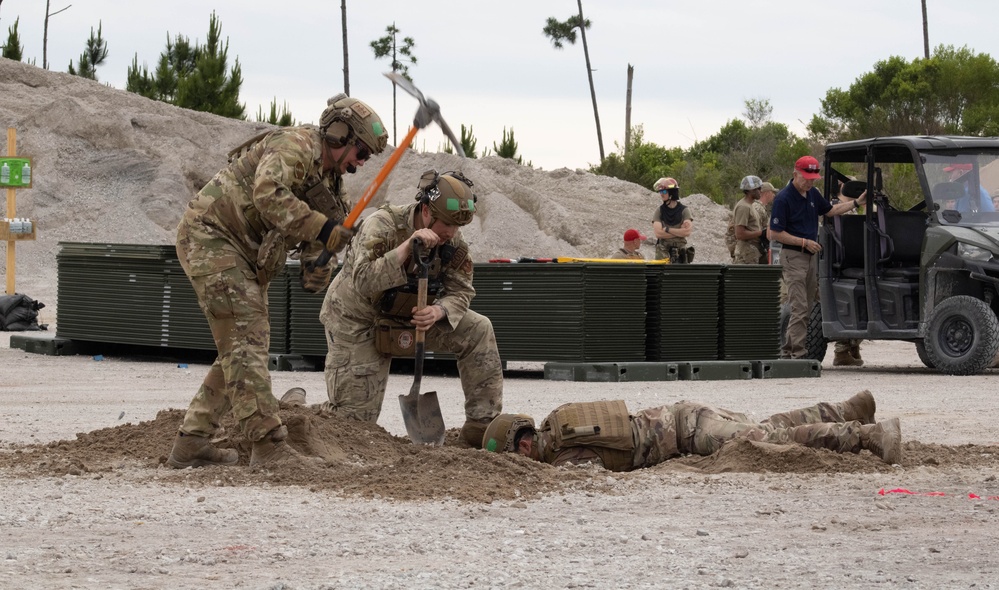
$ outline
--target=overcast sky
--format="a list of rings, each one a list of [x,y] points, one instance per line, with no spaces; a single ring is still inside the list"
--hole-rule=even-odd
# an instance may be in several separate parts
[[[646,140],[662,145],[686,147],[717,132],[727,121],[742,116],[747,98],[770,99],[774,118],[801,135],[829,88],[845,88],[879,61],[896,54],[910,60],[924,55],[920,0],[842,0],[832,3],[773,0],[744,1],[585,0],[582,9],[593,26],[586,32],[606,154],[624,140],[627,66],[633,65],[632,125],[643,124]],[[441,105],[444,118],[457,131],[461,124],[471,125],[480,150],[500,142],[504,126],[513,129],[523,158],[544,169],[585,167],[599,161],[597,137],[581,41],[556,51],[542,32],[548,16],[564,20],[578,10],[572,0],[347,0],[350,93],[374,106],[392,134],[392,86],[381,74],[391,68],[387,59],[375,60],[370,45],[391,23],[415,40],[418,63],[409,69],[416,86]],[[250,119],[274,98],[287,103],[297,122],[316,123],[328,97],[343,89],[343,62],[340,1],[288,0],[281,2],[172,0],[165,2],[110,0],[51,0],[50,12],[71,7],[49,19],[48,52],[49,69],[64,72],[79,56],[92,29],[102,24],[110,55],[97,72],[98,79],[122,90],[133,56],[153,70],[169,36],[180,34],[204,43],[213,6],[220,19],[223,37],[228,38],[230,63],[238,56],[244,80],[241,95]],[[930,48],[942,44],[964,46],[997,57],[999,4],[996,0],[928,0]],[[26,59],[41,65],[45,0],[1,0],[0,19],[3,42],[16,17]],[[401,91],[398,97],[398,134],[404,136],[417,104]],[[439,133],[428,130],[417,135],[417,147],[436,152],[443,141]]]

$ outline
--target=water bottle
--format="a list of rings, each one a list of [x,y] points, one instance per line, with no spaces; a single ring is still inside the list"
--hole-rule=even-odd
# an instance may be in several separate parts
[[[25,185],[31,185],[31,168],[29,163],[25,163],[22,169],[22,183]]]
[[[10,167],[5,161],[0,168],[0,184],[9,184],[10,180]]]

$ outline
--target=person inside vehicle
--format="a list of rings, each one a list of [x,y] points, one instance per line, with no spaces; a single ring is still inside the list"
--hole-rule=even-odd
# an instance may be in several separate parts
[[[944,172],[949,173],[948,181],[960,184],[963,190],[963,198],[955,199],[952,205],[945,205],[946,208],[953,209],[961,213],[968,213],[976,210],[980,212],[992,212],[996,211],[993,201],[986,189],[979,185],[979,198],[976,204],[970,197],[972,190],[969,186],[968,173],[973,170],[974,165],[970,163],[955,163],[943,168]]]

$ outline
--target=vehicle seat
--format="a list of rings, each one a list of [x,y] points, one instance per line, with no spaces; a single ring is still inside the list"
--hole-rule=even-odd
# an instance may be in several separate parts
[[[885,279],[911,282],[918,281],[921,252],[928,219],[925,212],[917,211],[901,211],[879,206],[878,211],[879,228],[881,233],[883,275]]]
[[[834,225],[840,239],[837,243],[839,258],[837,267],[845,278],[862,279],[864,275],[864,229],[865,215],[848,215],[834,216]]]

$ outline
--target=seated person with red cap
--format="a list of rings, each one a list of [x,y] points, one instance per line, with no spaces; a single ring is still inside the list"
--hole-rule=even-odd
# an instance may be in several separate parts
[[[960,179],[973,169],[973,164],[969,163],[955,163],[943,168],[943,172],[949,173],[949,181],[958,183],[962,185],[964,189],[964,198],[957,199],[952,206],[948,205],[943,206],[947,209],[953,209],[963,213],[971,212],[973,208],[970,197],[970,192],[968,184],[968,179],[962,180]],[[983,187],[979,186],[980,201],[976,209],[979,212],[993,212],[996,210],[988,191]]]
[[[624,232],[623,239],[623,246],[608,257],[614,259],[628,259],[645,260],[645,256],[640,253],[640,246],[647,238],[634,229],[629,229]]]

